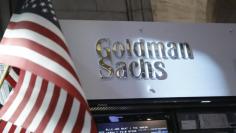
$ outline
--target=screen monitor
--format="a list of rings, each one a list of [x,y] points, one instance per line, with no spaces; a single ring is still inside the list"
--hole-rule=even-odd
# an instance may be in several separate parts
[[[161,114],[129,114],[125,115],[114,115],[95,117],[95,118],[97,122],[97,126],[99,133],[168,133],[168,120]]]
[[[167,124],[166,120],[149,120],[145,121],[140,121],[126,122],[122,122],[106,123],[102,123],[98,124],[98,129],[99,133],[168,133]]]

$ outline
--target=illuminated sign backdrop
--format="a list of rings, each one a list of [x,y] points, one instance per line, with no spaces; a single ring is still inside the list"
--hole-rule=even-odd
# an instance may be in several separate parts
[[[124,79],[128,78],[128,75],[136,79],[153,79],[164,80],[169,76],[165,69],[165,64],[159,60],[164,60],[193,59],[194,57],[192,51],[188,43],[184,42],[185,43],[178,42],[148,41],[141,39],[138,41],[133,41],[127,38],[125,43],[118,41],[113,42],[108,38],[102,38],[97,41],[96,48],[97,53],[99,57],[99,64],[101,68],[100,75],[102,79],[106,79],[111,78],[115,76],[120,79]],[[124,59],[135,60],[128,64]],[[114,58],[119,61],[115,62]]]
[[[139,98],[165,98],[188,97],[202,97],[225,96],[236,96],[236,55],[235,51],[236,47],[236,24],[198,24],[176,23],[142,22],[105,21],[104,21],[62,20],[60,24],[69,46],[68,47],[79,76],[82,87],[88,99],[116,99]]]

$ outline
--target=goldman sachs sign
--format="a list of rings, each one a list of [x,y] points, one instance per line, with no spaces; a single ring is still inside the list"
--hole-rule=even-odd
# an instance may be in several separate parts
[[[137,98],[155,98],[188,97],[201,97],[224,96],[236,96],[236,55],[235,51],[236,47],[236,24],[187,24],[143,22],[98,21],[62,20],[61,26],[69,46],[69,50],[78,73],[84,92],[88,99],[114,99]]]
[[[194,57],[191,49],[189,44],[185,42],[179,42],[157,41],[148,41],[144,39],[139,39],[138,41],[134,41],[130,39],[126,39],[124,42],[120,41],[112,41],[108,38],[102,38],[97,41],[96,47],[96,51],[99,57],[99,64],[101,68],[100,73],[100,78],[105,79],[116,77],[120,79],[125,79],[129,77],[129,76],[135,79],[150,79],[154,80],[156,79],[160,80],[164,80],[168,77],[168,73],[165,69],[165,64],[162,60],[166,60],[193,59]],[[114,61],[114,57],[118,61],[116,62]]]

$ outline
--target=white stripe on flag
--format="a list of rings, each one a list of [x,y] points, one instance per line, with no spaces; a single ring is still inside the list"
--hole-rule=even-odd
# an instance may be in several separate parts
[[[63,108],[65,105],[67,94],[66,90],[65,92],[64,89],[61,89],[60,91],[60,95],[58,100],[57,103],[55,110],[51,118],[46,127],[44,131],[45,133],[54,131],[57,124],[63,111]]]
[[[28,130],[27,129],[25,133],[33,133],[31,132]]]
[[[66,133],[71,132],[72,132],[72,130],[75,124],[76,120],[77,119],[79,110],[80,104],[76,98],[74,98],[73,101],[73,103],[71,111],[68,119],[64,128],[62,132]]]
[[[3,83],[2,88],[0,90],[0,98],[1,104],[4,104],[5,100],[6,100],[10,92],[9,93],[9,88],[7,84]],[[5,82],[5,81],[4,80],[4,82]]]
[[[17,126],[14,132],[15,133],[20,133],[22,128],[19,126]]]
[[[1,89],[3,89],[3,92],[5,96],[5,100],[7,98],[10,92],[8,84],[4,84],[3,86],[5,87]]]
[[[10,97],[14,92],[14,90],[12,89],[7,98],[6,100],[5,98],[4,104],[7,102]]]
[[[1,89],[1,91],[3,95],[2,95],[4,99],[4,101],[7,97],[6,91],[10,88],[6,87],[6,84],[2,85],[5,87]]]
[[[37,76],[35,83],[35,87],[34,85],[32,93],[30,97],[31,98],[29,98],[27,103],[21,113],[18,117],[15,123],[17,125],[23,125],[24,122],[34,106],[35,103],[37,99],[42,85],[42,81],[43,79],[41,77]]]
[[[2,93],[2,89],[3,89],[5,88],[1,88],[0,93],[0,103],[3,104],[4,102],[4,97]]]
[[[20,14],[13,14],[13,15],[10,21],[15,22],[26,21],[30,21],[40,25],[52,31],[61,38],[64,42],[66,44],[65,38],[64,37],[62,33],[58,27],[57,29],[57,26],[51,22],[44,18],[36,14],[32,13],[24,13]]]
[[[2,95],[3,101],[7,98],[6,93],[5,95],[5,90],[9,88],[6,88],[6,84],[4,83],[2,86],[1,90],[0,90]]]
[[[13,80],[17,82],[18,80],[18,76],[15,71],[11,68],[9,74],[13,79]]]
[[[11,127],[12,127],[12,123],[8,122],[7,123],[3,131],[3,133],[8,133]]]
[[[46,94],[44,99],[43,100],[41,107],[40,106],[39,110],[30,124],[28,128],[31,131],[35,131],[39,125],[45,114],[49,106],[51,99],[53,95],[54,88],[54,84],[53,84],[50,82],[49,81]]]
[[[75,77],[60,64],[59,64],[48,58],[34,51],[23,47],[15,46],[11,46],[7,45],[4,46],[0,45],[0,55],[4,55],[3,56],[7,55],[19,57],[29,60],[41,66],[42,67],[47,69],[55,73],[66,80],[67,81],[71,83],[80,93],[83,98],[86,99],[84,93],[81,88],[78,82]],[[10,51],[12,52],[7,52]],[[44,63],[47,62],[46,64]]]
[[[90,114],[86,111],[85,114],[84,123],[81,133],[90,133],[91,127],[91,121],[92,119]]]
[[[30,72],[26,72],[24,78],[23,83],[18,93],[18,94],[10,106],[2,117],[3,120],[7,121],[11,118],[13,114],[16,110],[18,106],[21,102],[23,99],[27,89],[28,88],[31,77],[31,73]]]

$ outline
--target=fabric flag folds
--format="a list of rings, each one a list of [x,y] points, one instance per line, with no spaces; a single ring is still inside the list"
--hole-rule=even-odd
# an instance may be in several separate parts
[[[0,50],[0,63],[6,64],[19,69],[19,71],[12,74],[11,69],[8,79],[13,88],[13,89],[0,111],[0,131],[3,132],[81,132],[87,133],[92,132],[97,132],[95,124],[89,111],[89,108],[84,94],[80,86],[79,78],[78,78],[75,67],[69,53],[66,42],[62,33],[52,5],[51,0],[18,0],[16,11],[12,16],[7,28],[1,41]]]
[[[17,68],[13,69],[11,69],[13,68],[9,69],[10,67],[6,65],[0,64],[2,68],[0,75],[1,77],[2,75],[1,79],[2,85],[2,87],[0,83],[0,85],[1,89],[0,87],[0,94],[1,92],[0,97],[1,97],[0,99],[0,103],[1,105],[4,104],[4,103],[8,96],[11,90],[11,87],[10,88],[9,85],[10,83],[10,87],[11,86],[15,86],[17,81],[18,81],[18,70]],[[4,73],[2,72],[7,71]],[[6,76],[3,75],[6,74]],[[2,80],[3,77],[3,82]]]

